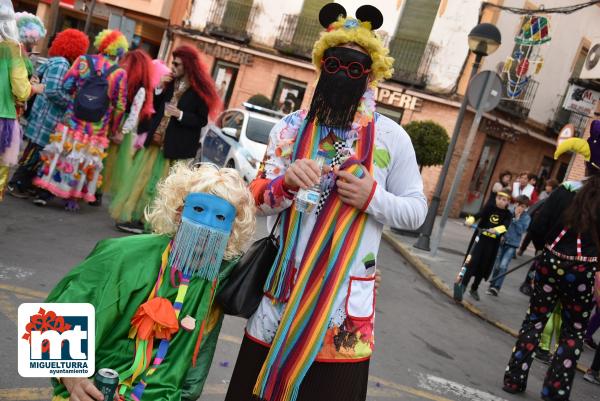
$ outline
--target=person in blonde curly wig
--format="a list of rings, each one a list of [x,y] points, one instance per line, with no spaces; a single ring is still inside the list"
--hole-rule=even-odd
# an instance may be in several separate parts
[[[224,255],[224,259],[231,259],[241,256],[254,232],[255,222],[254,201],[245,183],[240,177],[236,170],[228,168],[219,169],[211,164],[204,164],[196,168],[191,168],[181,161],[172,168],[169,176],[158,185],[157,196],[146,212],[146,217],[154,233],[173,236],[179,227],[185,195],[191,192],[203,192],[212,194],[228,201],[236,207],[237,214]]]
[[[95,306],[96,314],[96,369],[111,368],[121,375],[118,391],[121,399],[168,400],[198,400],[214,354],[224,312],[212,301],[253,235],[255,224],[253,199],[243,180],[235,170],[207,165],[189,167],[184,164],[175,164],[168,177],[159,185],[158,197],[146,213],[155,233],[103,240],[85,260],[60,281],[48,297],[48,302],[88,302]],[[53,380],[55,401],[90,399],[102,399],[102,395],[88,378],[63,378],[59,381]],[[152,360],[145,355],[154,355]]]

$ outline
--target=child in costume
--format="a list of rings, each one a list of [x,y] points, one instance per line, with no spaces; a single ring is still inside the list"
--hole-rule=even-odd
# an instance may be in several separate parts
[[[57,126],[54,134],[50,136],[50,142],[42,152],[43,165],[33,183],[37,186],[64,200],[66,209],[72,211],[79,210],[78,199],[92,203],[96,201],[96,192],[102,185],[103,160],[106,156],[105,152],[109,141],[108,136],[120,129],[124,113],[127,94],[127,74],[118,64],[118,59],[124,55],[128,48],[128,41],[120,31],[107,29],[100,32],[95,39],[94,44],[99,54],[82,56],[77,59],[64,77],[63,87],[73,98],[62,121]],[[99,121],[88,121],[78,116],[76,105],[77,93],[82,90],[89,77],[98,73],[103,74],[108,82],[108,106]],[[48,200],[47,196],[39,196],[33,202],[39,206],[45,206]]]
[[[58,123],[62,120],[71,97],[63,87],[62,82],[74,60],[85,53],[90,45],[87,35],[77,29],[66,29],[56,35],[48,52],[49,60],[38,68],[37,75],[44,86],[44,91],[36,97],[29,114],[28,121],[24,134],[28,141],[19,161],[19,165],[12,177],[9,186],[10,194],[18,198],[28,198],[34,191],[32,181],[36,175],[42,163],[40,159],[40,152],[48,143],[50,136],[54,131]]]
[[[200,395],[214,352],[224,313],[213,302],[215,295],[230,273],[236,261],[252,237],[255,225],[253,199],[243,180],[235,170],[208,165],[192,168],[178,163],[158,189],[158,195],[147,215],[155,234],[108,239],[99,242],[90,255],[57,284],[48,297],[46,302],[87,302],[94,305],[96,313],[96,369],[109,368],[118,371],[120,382],[118,393],[124,400],[196,400]],[[54,401],[67,400],[71,395],[80,400],[82,395],[96,399],[101,397],[88,378],[63,378],[51,381],[54,387]]]
[[[153,100],[154,86],[152,85],[153,65],[152,61],[145,51],[137,49],[125,54],[120,63],[121,67],[127,72],[127,101],[123,125],[119,131],[112,133],[111,140],[105,161],[103,188],[103,193],[117,194],[123,182],[123,178],[130,172],[134,153],[134,143],[139,133],[147,132],[149,128],[149,123],[154,111],[153,106]]]
[[[469,282],[473,277],[473,283],[468,293],[478,302],[480,299],[478,292],[479,285],[484,278],[487,280],[493,268],[496,257],[502,236],[506,233],[512,219],[512,215],[507,208],[511,199],[510,195],[505,192],[501,191],[496,194],[496,201],[494,205],[488,206],[479,213],[474,216],[467,217],[466,222],[467,225],[472,225],[478,220],[477,231],[473,234],[468,251],[465,257],[464,266],[466,270],[462,279],[463,292],[468,286]]]
[[[493,271],[489,287],[486,294],[497,296],[504,281],[504,276],[496,280],[496,277],[505,273],[519,246],[523,235],[529,226],[531,219],[527,212],[527,208],[529,204],[529,197],[522,195],[517,198],[513,218],[500,246]]]
[[[555,153],[555,158],[568,151],[580,153],[586,160],[586,178],[581,182],[565,182],[548,197],[531,227],[536,248],[544,247],[541,261],[536,267],[533,293],[530,299],[530,305],[504,375],[504,391],[511,393],[520,393],[526,390],[529,369],[544,326],[558,303],[562,305],[562,326],[558,348],[553,357],[543,383],[542,399],[546,401],[568,401],[578,360],[582,351],[584,334],[593,305],[594,276],[598,268],[598,256],[600,248],[600,217],[597,212],[600,208],[600,121],[596,120],[591,123],[590,137],[586,140],[579,138],[570,138],[560,144]]]

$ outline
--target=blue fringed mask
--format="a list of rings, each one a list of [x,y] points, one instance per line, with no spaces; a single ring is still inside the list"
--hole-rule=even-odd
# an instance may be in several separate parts
[[[181,223],[176,234],[169,257],[169,264],[189,277],[194,276],[209,280],[216,279],[236,215],[236,209],[231,203],[217,196],[206,193],[191,193],[185,198]]]

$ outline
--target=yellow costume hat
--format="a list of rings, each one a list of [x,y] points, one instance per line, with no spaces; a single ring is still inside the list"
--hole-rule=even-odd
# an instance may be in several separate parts
[[[329,3],[322,8],[319,14],[319,21],[326,31],[321,33],[320,37],[314,45],[312,56],[313,63],[319,72],[324,53],[327,49],[349,43],[354,43],[366,50],[372,60],[371,85],[375,86],[382,80],[392,77],[394,59],[388,56],[389,50],[383,46],[383,42],[379,36],[374,30],[379,28],[383,22],[383,16],[377,8],[369,5],[363,5],[356,12],[356,18],[346,16],[346,10],[338,3]]]
[[[591,172],[598,174],[600,171],[600,120],[593,120],[590,129],[590,135],[587,140],[580,138],[570,138],[562,142],[557,148],[553,158],[558,159],[563,154],[567,152],[572,152],[577,153],[583,156]]]

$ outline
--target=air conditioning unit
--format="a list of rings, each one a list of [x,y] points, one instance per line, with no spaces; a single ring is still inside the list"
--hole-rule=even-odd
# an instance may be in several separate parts
[[[600,36],[599,38],[595,38],[584,63],[582,71],[580,75],[580,79],[600,79]]]

